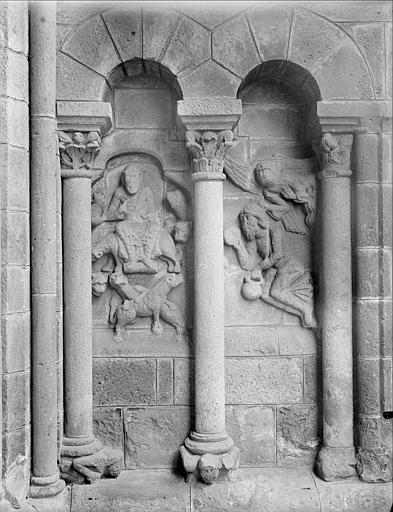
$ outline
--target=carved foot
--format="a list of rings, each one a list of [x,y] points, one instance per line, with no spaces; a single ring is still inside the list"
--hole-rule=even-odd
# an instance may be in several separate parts
[[[317,460],[317,475],[326,482],[350,478],[356,476],[356,461],[354,448],[335,448],[323,446],[319,452]]]
[[[103,477],[116,478],[120,474],[123,468],[123,453],[119,450],[105,447],[93,454],[85,456],[72,458],[70,457],[63,457],[60,464],[61,477],[69,483],[87,483],[92,484]]]
[[[377,483],[388,482],[392,480],[392,461],[391,454],[387,452],[387,450],[375,448],[376,449],[367,449],[359,448],[357,455],[357,471],[360,479],[365,482],[372,483]]]
[[[122,330],[120,329],[116,329],[115,335],[114,337],[114,341],[115,343],[119,343],[123,341]]]
[[[198,475],[203,482],[210,485],[217,481],[229,480],[232,481],[236,478],[237,469],[239,464],[239,450],[237,447],[233,447],[229,452],[217,455],[208,453],[201,455],[192,454],[184,445],[180,449],[183,465],[187,474],[186,481],[190,481],[194,475]]]
[[[152,329],[153,334],[158,335],[162,334],[163,328],[160,322],[153,322],[151,331]]]

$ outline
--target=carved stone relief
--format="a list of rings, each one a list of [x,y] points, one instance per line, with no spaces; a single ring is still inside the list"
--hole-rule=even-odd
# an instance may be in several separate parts
[[[110,161],[103,175],[96,180],[92,188],[92,259],[93,263],[92,284],[93,295],[100,297],[109,287],[111,294],[108,314],[109,322],[115,329],[114,342],[120,342],[123,338],[124,333],[135,325],[140,317],[152,317],[151,332],[158,335],[162,332],[161,319],[176,329],[176,341],[186,340],[185,324],[182,313],[175,303],[167,299],[168,293],[183,282],[182,267],[184,249],[189,237],[191,227],[189,202],[184,192],[177,188],[166,191],[167,183],[162,179],[159,167],[155,160],[147,155],[134,153],[117,157]]]
[[[257,162],[253,166],[237,162],[228,155],[225,157],[224,170],[231,181],[242,189],[256,196],[254,200],[249,201],[238,214],[238,224],[227,227],[224,232],[224,242],[235,250],[240,267],[248,272],[244,279],[241,291],[242,296],[249,301],[260,299],[287,312],[297,315],[304,327],[316,328],[313,303],[313,284],[310,272],[305,269],[302,263],[283,251],[283,238],[285,231],[299,235],[308,235],[313,225],[315,216],[316,186],[315,170],[317,166],[316,158],[304,159],[295,159],[281,155],[277,155],[269,161]]]

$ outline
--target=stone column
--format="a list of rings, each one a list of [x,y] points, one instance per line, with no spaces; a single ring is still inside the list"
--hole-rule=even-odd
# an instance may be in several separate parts
[[[217,479],[224,479],[234,474],[237,468],[239,459],[239,450],[225,431],[225,416],[224,297],[223,196],[223,155],[233,144],[233,134],[231,130],[236,122],[241,112],[241,104],[239,100],[230,100],[226,103],[221,100],[215,106],[213,99],[205,100],[188,100],[178,102],[178,112],[187,128],[187,146],[192,156],[192,178],[194,193],[194,240],[195,244],[194,285],[195,289],[194,302],[195,397],[195,426],[180,449],[185,469],[189,477],[197,471],[205,483],[212,483]]]
[[[351,222],[350,157],[353,138],[351,134],[342,134],[324,133],[320,147],[320,153],[322,169],[320,173],[322,202],[322,295],[321,300],[323,400],[323,446],[318,454],[317,469],[320,477],[328,481],[356,476],[353,434],[353,376],[352,337],[352,284],[351,261]]]
[[[106,466],[118,463],[119,453],[115,450],[111,455],[104,453],[101,443],[95,439],[93,431],[92,380],[92,312],[91,279],[91,178],[94,159],[101,147],[101,138],[100,133],[106,120],[106,116],[89,116],[89,110],[94,110],[95,104],[66,104],[58,101],[58,126],[65,131],[59,131],[59,144],[63,185],[62,198],[63,240],[64,368],[64,426],[65,434],[63,439],[61,471],[63,477],[69,481],[80,482],[84,480],[91,482],[100,477],[106,470]],[[108,104],[98,104],[98,108],[104,107]]]
[[[358,422],[357,467],[360,478],[367,482],[378,482],[391,481],[392,475],[391,442],[387,421],[382,415],[384,407],[391,407],[391,400],[385,401],[385,390],[388,389],[387,396],[391,398],[391,333],[388,325],[391,320],[391,284],[383,277],[390,274],[388,267],[390,259],[385,257],[391,250],[391,162],[389,157],[391,140],[391,134],[380,132],[380,127],[390,129],[378,118],[374,127],[362,128],[355,131],[354,155],[355,177],[355,257],[356,261],[355,276],[356,281],[355,322],[356,358],[358,387],[357,400]],[[387,376],[387,387],[384,380]]]
[[[56,85],[56,4],[37,2],[30,6],[30,102],[31,134],[31,264],[32,291],[32,345],[31,350],[32,370],[32,455],[30,496],[35,497],[43,497],[58,494],[64,487],[64,481],[60,480],[57,465],[57,360],[56,327],[56,174],[57,167],[55,102]]]

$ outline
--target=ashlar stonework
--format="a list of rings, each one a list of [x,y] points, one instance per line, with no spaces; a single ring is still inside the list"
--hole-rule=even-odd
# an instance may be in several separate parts
[[[2,431],[0,485],[0,510],[68,512],[153,510],[212,511],[390,511],[392,468],[392,333],[391,2],[203,2],[167,4],[100,2],[0,2],[0,322],[2,393],[0,412]]]

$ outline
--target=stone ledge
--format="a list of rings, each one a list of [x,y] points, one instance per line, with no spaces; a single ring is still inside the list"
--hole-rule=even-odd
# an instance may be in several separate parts
[[[110,511],[123,512],[175,512],[261,512],[342,512],[345,508],[346,512],[390,512],[392,491],[391,484],[365,484],[355,479],[350,481],[329,483],[323,482],[305,468],[290,469],[272,468],[262,469],[239,469],[237,481],[221,483],[209,486],[196,482],[187,485],[181,475],[176,475],[168,470],[146,470],[124,471],[117,480],[102,480],[92,486],[73,486],[71,512],[106,512]]]
[[[58,128],[60,130],[95,131],[99,131],[102,137],[107,134],[112,128],[112,105],[108,102],[78,101],[57,101],[56,108]]]

